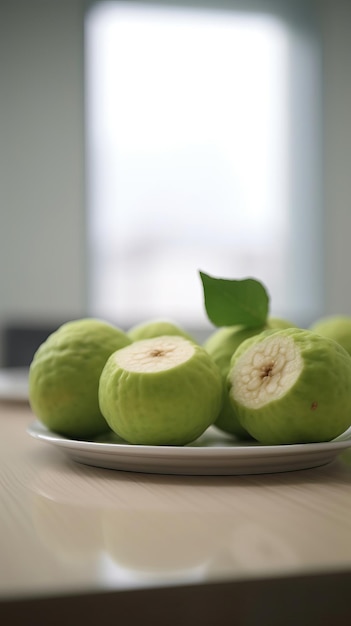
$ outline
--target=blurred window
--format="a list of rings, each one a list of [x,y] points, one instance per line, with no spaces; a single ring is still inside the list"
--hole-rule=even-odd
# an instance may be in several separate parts
[[[117,2],[97,3],[86,17],[87,132],[90,289],[90,312],[128,326],[150,317],[170,317],[188,327],[207,327],[198,270],[226,278],[256,277],[265,283],[271,295],[271,313],[294,318],[299,323],[314,317],[321,305],[318,197],[319,69],[318,46],[308,29],[297,30],[285,19],[271,13],[243,12]]]

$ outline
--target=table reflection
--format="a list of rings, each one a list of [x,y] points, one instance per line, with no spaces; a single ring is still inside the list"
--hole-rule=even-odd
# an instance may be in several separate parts
[[[106,587],[144,586],[172,582],[196,582],[257,576],[279,575],[324,567],[328,558],[329,567],[348,563],[351,555],[351,544],[345,545],[344,535],[335,534],[335,524],[346,509],[344,486],[350,484],[350,453],[344,453],[338,461],[319,469],[279,474],[239,477],[208,477],[149,475],[98,469],[69,462],[56,453],[47,464],[50,452],[46,449],[41,469],[27,486],[30,499],[31,516],[37,539],[45,552],[43,556],[51,555],[63,573],[73,567],[94,583]],[[342,517],[346,532],[351,532],[351,516]],[[333,546],[333,550],[322,551],[320,545]],[[299,506],[305,500],[306,506]]]
[[[33,525],[41,544],[61,564],[71,567],[91,567],[105,580],[107,572],[112,580],[124,578],[144,581],[148,577],[165,582],[186,576],[189,580],[202,580],[205,576],[206,570],[221,552],[228,541],[234,520],[232,516],[227,516],[224,523],[223,517],[209,512],[149,510],[94,507],[86,507],[65,502],[56,501],[38,492],[32,492],[30,499]]]

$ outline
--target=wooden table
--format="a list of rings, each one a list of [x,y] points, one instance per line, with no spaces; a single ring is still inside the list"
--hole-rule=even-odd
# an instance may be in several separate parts
[[[351,465],[351,451],[344,452],[331,464],[315,469],[269,475],[200,477],[137,474],[89,467],[69,461],[59,450],[31,438],[25,430],[34,418],[27,403],[4,403],[0,404],[0,624],[116,624],[120,625],[147,624],[198,624],[289,625],[320,624],[332,626],[351,623]]]

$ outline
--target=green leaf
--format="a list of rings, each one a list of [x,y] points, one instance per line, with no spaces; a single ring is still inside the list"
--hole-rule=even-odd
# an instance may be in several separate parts
[[[248,328],[253,328],[263,326],[267,320],[269,308],[269,296],[263,284],[255,279],[249,278],[241,280],[230,280],[212,277],[200,271],[200,276],[203,284],[205,308],[209,320],[216,326],[223,326],[242,325]]]

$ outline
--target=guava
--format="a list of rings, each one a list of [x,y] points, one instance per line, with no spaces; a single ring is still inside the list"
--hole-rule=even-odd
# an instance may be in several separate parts
[[[233,355],[227,381],[230,399],[240,423],[258,441],[265,444],[284,444],[328,441],[343,433],[351,424],[351,357],[343,347],[333,340],[319,335],[311,331],[294,328],[274,331],[265,331],[244,341]]]
[[[296,324],[287,319],[278,317],[270,316],[267,321],[266,326],[265,324],[265,329],[280,329],[293,328],[297,328]]]
[[[180,336],[195,342],[193,337],[177,324],[170,320],[158,319],[151,319],[132,327],[127,333],[131,340],[135,341],[152,338],[160,336]]]
[[[244,340],[256,335],[266,329],[287,328],[295,326],[291,322],[277,317],[270,317],[266,325],[255,328],[246,328],[242,326],[222,327],[213,332],[206,341],[203,346],[220,368],[223,382],[223,400],[221,410],[215,424],[216,427],[225,432],[232,434],[241,439],[247,439],[251,437],[250,435],[240,423],[230,400],[227,385],[227,376],[229,371],[231,359],[234,353],[238,347]]]
[[[31,408],[40,421],[52,431],[71,438],[85,439],[96,436],[109,429],[99,407],[98,398],[98,389],[100,374],[109,356],[118,349],[131,343],[130,338],[120,329],[104,321],[91,318],[85,318],[64,323],[42,343],[34,355],[29,370],[29,397]]]
[[[309,329],[323,336],[333,339],[345,348],[351,356],[351,316],[335,315],[331,315],[320,319],[314,322],[314,324]]]
[[[101,411],[110,427],[116,434],[132,444],[167,445],[184,445],[198,438],[216,419],[221,406],[222,394],[222,381],[219,369],[205,350],[198,345],[180,336],[162,336],[156,338],[141,340],[117,351],[110,356],[102,372],[99,387],[99,399]]]

